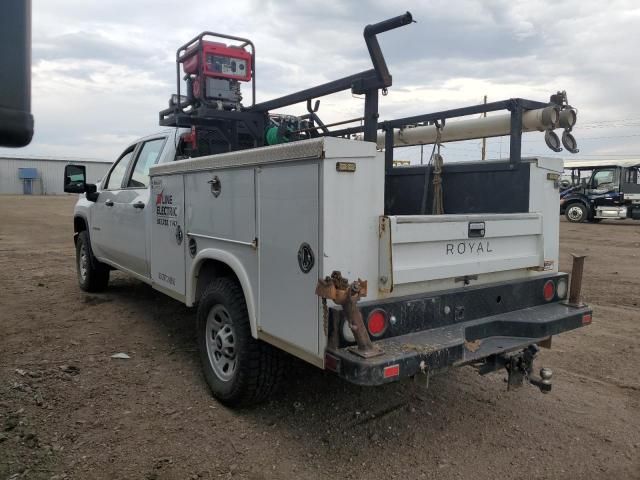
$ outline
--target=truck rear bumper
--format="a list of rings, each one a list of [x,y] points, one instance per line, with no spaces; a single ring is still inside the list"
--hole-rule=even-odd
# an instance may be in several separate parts
[[[587,306],[571,306],[562,301],[527,308],[436,328],[383,339],[373,343],[384,353],[366,359],[352,351],[352,346],[326,351],[325,366],[350,382],[361,385],[379,385],[411,376],[475,362],[492,355],[513,351],[541,341],[553,335],[581,327],[590,323],[592,310]]]

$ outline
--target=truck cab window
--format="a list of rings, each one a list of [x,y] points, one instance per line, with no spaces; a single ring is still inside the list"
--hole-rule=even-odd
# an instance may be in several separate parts
[[[600,189],[608,186],[613,187],[614,181],[614,169],[603,169],[595,172],[592,181],[592,188]]]
[[[132,157],[136,145],[130,147],[122,154],[109,174],[106,180],[103,188],[113,190],[121,188],[123,180]]]
[[[190,158],[194,158],[198,156],[197,149],[191,139],[192,138],[190,134],[182,134],[177,145],[175,159],[176,161]]]
[[[145,142],[138,155],[130,178],[127,185],[130,188],[146,188],[148,181],[149,170],[152,165],[154,165],[159,157],[164,145],[166,138],[164,137]]]

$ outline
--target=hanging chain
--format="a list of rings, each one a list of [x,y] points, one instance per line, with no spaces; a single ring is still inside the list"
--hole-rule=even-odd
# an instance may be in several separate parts
[[[444,214],[443,196],[442,189],[442,173],[443,159],[440,153],[441,145],[441,137],[443,125],[436,121],[436,142],[434,146],[437,150],[430,162],[433,164],[433,191],[432,214],[437,215]]]
[[[328,336],[328,312],[327,299],[323,297],[322,298],[323,318],[323,328],[325,336]]]

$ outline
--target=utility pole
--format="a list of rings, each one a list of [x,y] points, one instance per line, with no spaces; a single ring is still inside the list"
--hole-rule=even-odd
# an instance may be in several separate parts
[[[422,143],[420,146],[420,163],[422,166],[423,162],[423,150],[424,146]]]
[[[482,139],[482,160],[485,160],[486,158],[486,139],[484,136]],[[484,95],[484,103],[486,106],[487,102],[487,95]],[[487,111],[483,112],[483,117],[485,117],[485,119],[487,115],[486,112]]]

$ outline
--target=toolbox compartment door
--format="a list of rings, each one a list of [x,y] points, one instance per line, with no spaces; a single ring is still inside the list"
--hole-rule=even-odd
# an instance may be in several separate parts
[[[182,175],[169,175],[165,176],[151,177],[151,196],[149,204],[153,211],[151,215],[152,220],[151,231],[151,276],[153,286],[173,297],[182,300],[185,294],[185,248],[186,236],[184,230],[184,181]]]
[[[380,250],[379,264],[381,279],[380,288],[389,290],[398,285],[433,280],[478,275],[486,273],[528,268],[545,269],[542,215],[535,213],[509,214],[383,216],[380,220]]]
[[[319,354],[319,299],[314,293],[318,278],[318,266],[321,256],[319,246],[319,167],[317,162],[307,162],[261,168],[257,175],[259,224],[259,327],[260,335],[282,347],[293,346],[315,356]]]

